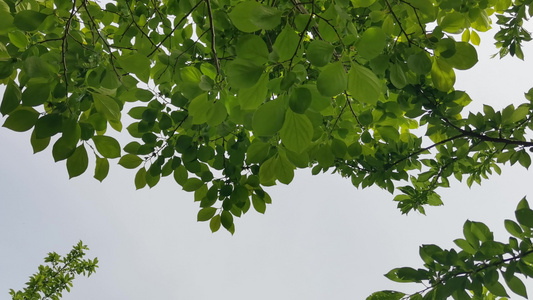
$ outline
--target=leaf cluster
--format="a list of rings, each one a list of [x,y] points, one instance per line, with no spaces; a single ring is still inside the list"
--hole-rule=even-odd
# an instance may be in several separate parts
[[[63,257],[54,252],[48,254],[44,260],[46,264],[38,266],[38,272],[32,275],[23,290],[16,291],[11,289],[9,293],[13,300],[24,300],[45,299],[56,300],[61,298],[65,290],[69,293],[76,275],[83,275],[88,277],[96,271],[98,260],[97,258],[92,259],[83,259],[85,252],[90,249],[80,241],[68,254]]]
[[[527,291],[525,285],[520,277],[533,277],[533,247],[531,242],[533,223],[533,212],[525,198],[518,205],[515,212],[516,220],[505,220],[505,227],[510,236],[507,243],[494,240],[493,234],[487,226],[480,222],[466,221],[463,228],[464,237],[453,241],[460,249],[443,250],[438,245],[424,245],[420,247],[420,256],[424,263],[424,268],[416,269],[409,267],[396,268],[384,275],[389,279],[398,282],[427,282],[426,288],[419,292],[409,295],[400,292],[390,291],[377,292],[367,298],[368,300],[379,299],[412,299],[447,299],[451,297],[456,300],[471,299],[497,299],[494,297],[509,297],[504,284],[514,293],[527,299]]]

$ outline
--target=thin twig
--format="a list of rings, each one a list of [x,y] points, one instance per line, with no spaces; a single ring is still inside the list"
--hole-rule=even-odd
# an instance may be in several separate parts
[[[196,8],[200,6],[200,4],[205,0],[201,0],[193,7],[192,7],[190,11],[182,17],[174,27],[169,34],[168,34],[158,43],[153,51],[148,54],[148,58],[149,57],[157,51],[163,44],[166,40],[174,34],[175,30],[177,30],[183,21],[187,20],[188,18]]]
[[[220,62],[217,56],[215,40],[215,29],[213,20],[213,16],[211,6],[210,0],[205,0],[206,2],[208,13],[210,26],[211,38],[211,48],[215,65],[217,71],[217,75],[220,75]]]

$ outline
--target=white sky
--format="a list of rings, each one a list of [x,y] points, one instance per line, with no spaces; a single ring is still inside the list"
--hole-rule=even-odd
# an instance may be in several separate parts
[[[414,290],[405,284],[396,284],[382,276],[392,268],[404,266],[419,267],[418,246],[433,243],[445,248],[454,247],[452,240],[461,237],[463,223],[467,219],[485,222],[495,233],[497,239],[508,239],[502,223],[505,218],[513,218],[516,205],[525,194],[533,197],[531,173],[519,166],[503,169],[505,173],[468,190],[466,184],[454,183],[451,188],[440,190],[446,206],[427,209],[427,217],[413,213],[406,217],[401,215],[389,193],[374,188],[362,190],[354,189],[348,180],[332,175],[311,176],[307,170],[298,172],[293,183],[269,188],[274,203],[268,206],[266,214],[261,215],[252,211],[236,221],[236,234],[232,236],[223,230],[215,234],[211,234],[207,223],[196,223],[198,204],[193,202],[193,195],[182,191],[171,177],[163,179],[154,189],[136,191],[133,182],[134,173],[111,162],[110,176],[102,184],[92,178],[93,163],[87,173],[69,181],[64,162],[54,163],[50,149],[33,156],[28,133],[19,134],[0,127],[0,156],[2,160],[0,171],[0,299],[7,299],[9,288],[20,289],[50,250],[64,255],[80,239],[91,248],[87,257],[98,256],[101,267],[89,278],[76,278],[72,292],[62,299],[186,299],[191,300],[216,299],[363,299],[374,291],[386,289]],[[480,49],[480,62],[472,70],[458,74],[456,89],[466,89],[474,100],[470,109],[477,110],[486,102],[500,109],[511,103],[523,103],[523,95],[533,84],[530,73],[533,68],[533,46],[525,47],[526,62],[513,58],[488,60],[489,55],[496,51],[490,44],[490,38],[485,38]],[[528,283],[529,292],[533,294],[533,280]]]

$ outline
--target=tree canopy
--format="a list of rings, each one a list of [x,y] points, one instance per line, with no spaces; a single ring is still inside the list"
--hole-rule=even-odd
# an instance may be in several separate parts
[[[466,92],[454,89],[455,71],[471,69],[477,62],[478,32],[488,31],[494,19],[501,30],[494,36],[500,58],[509,54],[524,59],[521,43],[532,39],[521,24],[533,14],[530,0],[438,1],[431,0],[243,1],[232,0],[136,1],[121,0],[105,3],[82,0],[0,0],[0,84],[5,86],[0,113],[7,117],[3,126],[18,132],[32,131],[30,143],[36,153],[50,147],[54,161],[64,161],[70,178],[84,174],[91,164],[96,180],[105,180],[112,161],[135,172],[132,178],[137,189],[155,186],[162,177],[171,177],[199,203],[198,221],[208,221],[213,233],[223,227],[232,233],[235,229],[234,219],[253,209],[263,214],[271,200],[264,188],[278,183],[291,184],[295,168],[310,169],[314,175],[330,171],[350,179],[355,187],[378,186],[392,193],[402,213],[423,212],[426,205],[442,205],[437,189],[448,186],[451,178],[471,184],[481,182],[507,162],[530,167],[533,143],[526,135],[532,127],[533,89],[525,94],[525,103],[498,111],[487,105],[478,113],[464,113],[465,108],[472,100]],[[127,131],[131,138],[121,145],[114,131]],[[478,284],[456,283],[480,295]],[[493,240],[478,237],[479,243]],[[404,278],[396,272],[391,278]],[[530,243],[521,253],[530,251]]]

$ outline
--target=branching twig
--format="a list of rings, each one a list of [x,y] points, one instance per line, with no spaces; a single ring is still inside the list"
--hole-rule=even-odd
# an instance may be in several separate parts
[[[213,58],[217,72],[217,75],[220,75],[220,62],[217,56],[215,40],[215,29],[213,20],[213,16],[211,6],[210,0],[205,0],[206,2],[209,19],[211,36],[211,49],[213,54]]]
[[[390,12],[395,20],[398,24],[401,32],[403,33],[407,40],[409,45],[412,44],[412,43],[408,35],[404,29],[400,21],[394,12],[388,0],[384,0]]]
[[[195,6],[191,8],[191,10],[182,17],[176,24],[169,34],[168,34],[156,45],[155,49],[148,54],[148,58],[149,57],[157,51],[169,37],[171,37],[174,33],[179,27],[183,21],[187,20],[188,18],[196,8],[200,6],[200,4],[205,0],[200,0]]]

